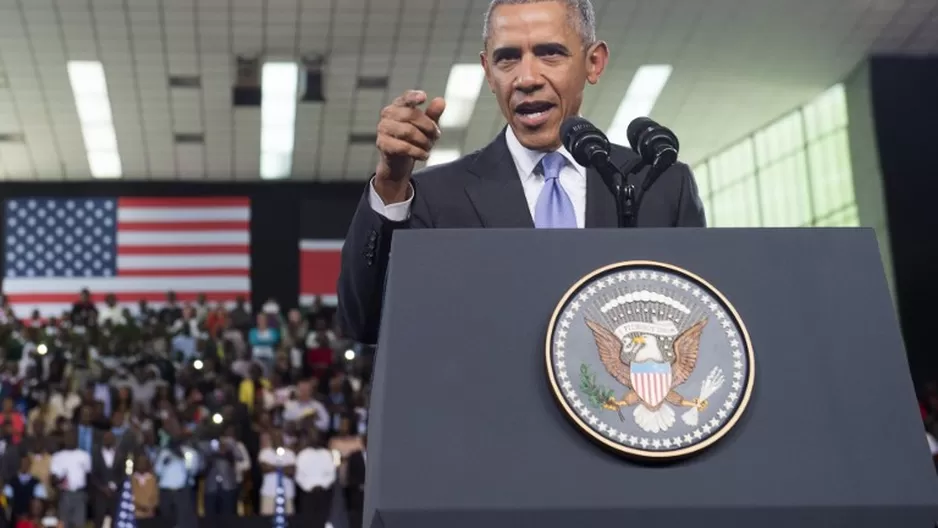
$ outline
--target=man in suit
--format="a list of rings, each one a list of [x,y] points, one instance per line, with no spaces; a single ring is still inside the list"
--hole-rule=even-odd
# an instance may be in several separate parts
[[[91,456],[92,468],[90,481],[91,485],[93,518],[95,527],[101,527],[106,517],[112,516],[116,505],[116,493],[124,475],[126,458],[122,458],[117,446],[116,437],[112,432],[108,431],[101,435],[100,442],[96,443]]]
[[[408,91],[381,112],[376,143],[381,157],[352,221],[342,252],[342,267],[338,286],[340,322],[350,337],[369,344],[376,341],[384,282],[393,231],[411,228],[585,228],[617,226],[615,200],[594,170],[579,166],[562,145],[559,130],[564,119],[578,115],[586,83],[597,84],[609,60],[607,45],[595,37],[595,13],[589,0],[492,0],[485,19],[481,62],[489,85],[509,125],[487,146],[450,163],[413,173],[416,160],[425,160],[441,134],[438,122],[446,107],[442,98],[434,98],[421,110],[428,96],[422,91]],[[664,173],[643,198],[637,224],[641,227],[704,227],[706,219],[693,177],[687,165],[677,164]],[[611,162],[624,171],[638,161],[637,154],[625,147],[612,146]],[[632,180],[639,189],[647,171]]]

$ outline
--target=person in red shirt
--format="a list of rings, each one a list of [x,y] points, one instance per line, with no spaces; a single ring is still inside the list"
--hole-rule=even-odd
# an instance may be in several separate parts
[[[3,401],[2,411],[0,411],[0,426],[10,425],[12,436],[12,443],[19,444],[24,434],[26,422],[22,414],[15,410],[14,405],[13,397],[6,397]]]
[[[15,524],[14,528],[43,528],[42,519],[44,511],[43,500],[35,497],[30,503],[29,514],[18,519]]]

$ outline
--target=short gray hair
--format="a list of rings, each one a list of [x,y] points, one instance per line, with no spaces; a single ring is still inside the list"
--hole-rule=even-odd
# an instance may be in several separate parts
[[[568,8],[570,21],[574,23],[584,45],[588,46],[596,42],[596,16],[591,0],[491,0],[488,8],[485,12],[482,37],[486,45],[490,35],[492,12],[501,5],[514,5],[529,4],[553,1],[562,3]]]

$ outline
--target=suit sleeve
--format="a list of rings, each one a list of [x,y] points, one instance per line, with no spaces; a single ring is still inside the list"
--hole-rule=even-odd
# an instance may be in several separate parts
[[[694,176],[690,168],[686,166],[682,166],[681,190],[679,198],[678,211],[675,227],[706,227],[706,217],[703,205]]]
[[[414,192],[409,219],[402,221],[392,221],[374,211],[370,202],[370,179],[352,220],[343,246],[340,273],[337,287],[338,301],[337,314],[344,333],[349,337],[361,343],[376,344],[381,315],[385,281],[389,258],[392,236],[395,230],[432,227],[429,211],[416,181],[412,181]]]

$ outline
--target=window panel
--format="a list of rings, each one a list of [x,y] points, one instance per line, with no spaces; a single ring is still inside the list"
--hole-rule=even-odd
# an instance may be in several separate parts
[[[765,167],[786,156],[796,151],[804,148],[804,139],[801,112],[795,112],[785,117],[754,135],[756,161],[758,167]]]
[[[841,129],[814,143],[810,144],[808,148],[814,211],[816,217],[821,218],[827,214],[855,202],[847,134],[846,129]]]
[[[815,224],[818,227],[859,227],[859,220],[858,209],[855,203],[831,214],[823,218],[818,219]]]
[[[713,199],[713,213],[710,217],[713,227],[760,227],[761,223],[759,219],[759,203],[755,178],[751,177],[740,181],[714,194]]]
[[[805,154],[803,149],[760,171],[759,178],[760,205],[762,213],[763,225],[767,227],[794,227],[809,223],[812,217]]]
[[[836,85],[830,89],[804,108],[806,135],[809,142],[837,129],[847,127],[847,112],[845,92],[842,85]]]
[[[715,192],[728,186],[744,178],[753,176],[755,170],[755,163],[753,143],[751,138],[747,138],[740,143],[715,156],[710,162],[710,190]]]

